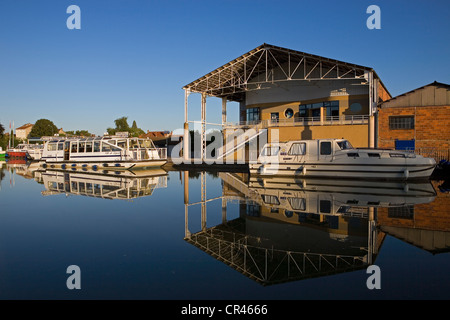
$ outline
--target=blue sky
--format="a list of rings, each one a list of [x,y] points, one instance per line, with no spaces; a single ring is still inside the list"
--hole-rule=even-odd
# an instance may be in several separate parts
[[[118,117],[127,116],[130,124],[134,119],[143,130],[174,130],[183,126],[184,116],[184,95],[183,86],[261,44],[266,43],[362,65],[373,67],[394,96],[435,81],[450,83],[450,4],[449,0],[411,1],[359,0],[325,1],[209,0],[165,1],[135,0],[1,0],[0,5],[0,116],[0,121],[7,129],[10,121],[14,121],[15,127],[44,118],[52,120],[57,126],[69,130],[84,129],[96,134],[102,134]],[[66,27],[67,7],[74,4],[81,8],[81,30],[70,30]],[[381,30],[370,30],[366,27],[367,7],[374,4],[381,8]],[[207,98],[207,121],[220,122],[220,99]],[[191,120],[200,120],[200,98],[193,94],[189,101]],[[237,104],[229,104],[228,111],[230,121],[237,121]]]

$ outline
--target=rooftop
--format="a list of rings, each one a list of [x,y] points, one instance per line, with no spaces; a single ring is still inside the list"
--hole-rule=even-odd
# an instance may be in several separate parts
[[[256,48],[246,53],[184,86],[183,89],[193,92],[204,93],[211,96],[224,97],[232,101],[242,101],[246,91],[260,89],[261,83],[295,80],[308,80],[359,79],[365,79],[368,72],[373,72],[374,78],[379,79],[373,68],[319,56],[264,43]],[[272,71],[277,68],[282,72],[278,75]],[[380,79],[381,85],[387,90]]]

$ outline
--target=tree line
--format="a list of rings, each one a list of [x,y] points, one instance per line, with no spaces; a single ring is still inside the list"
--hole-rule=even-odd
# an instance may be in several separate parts
[[[46,119],[38,119],[34,125],[27,138],[40,138],[44,136],[53,136],[58,134],[59,130],[57,126],[50,120]],[[113,135],[119,132],[128,132],[129,136],[136,137],[146,133],[143,130],[137,127],[136,121],[133,121],[131,128],[128,123],[128,117],[122,117],[114,120],[115,126],[114,128],[107,128],[108,135]],[[9,140],[13,133],[13,131],[9,132],[9,134],[6,134],[4,125],[0,123],[0,146],[4,149],[8,148]],[[59,134],[59,136],[76,136],[89,137],[95,135],[86,130],[75,130],[73,131],[67,131],[63,134]],[[14,137],[14,146],[21,142]]]

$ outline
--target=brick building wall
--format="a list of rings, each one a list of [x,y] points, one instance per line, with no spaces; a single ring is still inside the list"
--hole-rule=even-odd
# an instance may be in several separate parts
[[[425,148],[450,149],[450,106],[424,106],[422,107],[404,107],[380,108],[378,115],[378,144],[380,148],[388,148],[395,149],[395,140],[410,140],[415,139],[415,148]],[[394,116],[415,116],[415,125],[414,129],[399,129],[391,130],[389,126],[389,117]]]

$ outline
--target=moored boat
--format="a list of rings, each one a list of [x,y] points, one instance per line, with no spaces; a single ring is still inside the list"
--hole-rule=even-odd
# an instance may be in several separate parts
[[[114,171],[153,167],[162,167],[167,161],[167,153],[165,148],[156,148],[151,139],[130,138],[122,137],[108,137],[72,138],[63,139],[57,138],[45,142],[41,162],[43,167],[67,170],[74,168],[84,168],[94,170],[114,170]]]
[[[348,140],[342,139],[317,139],[311,140],[290,141],[285,143],[270,143],[265,145],[256,163],[249,163],[250,174],[266,176],[274,175],[285,176],[292,176],[364,179],[396,179],[400,180],[415,179],[428,179],[437,165],[434,159],[421,156],[407,151],[365,148],[353,148]]]
[[[24,144],[20,144],[15,147],[7,149],[6,154],[8,158],[27,158],[27,152],[24,148],[25,146]]]

